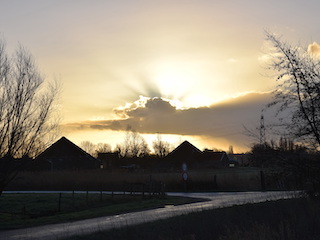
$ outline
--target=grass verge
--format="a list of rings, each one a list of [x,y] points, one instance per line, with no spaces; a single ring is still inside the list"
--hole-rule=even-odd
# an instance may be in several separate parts
[[[29,227],[54,223],[58,223],[84,219],[117,214],[135,211],[139,211],[154,208],[162,207],[166,205],[174,205],[185,204],[200,201],[199,199],[177,197],[159,196],[153,197],[137,195],[116,195],[94,194],[79,193],[75,194],[69,193],[64,193],[60,195],[58,192],[53,194],[3,194],[0,198],[0,230],[9,229]]]
[[[64,239],[67,240],[79,240],[88,239],[95,240],[128,239],[132,240],[139,239],[170,240],[179,240],[183,239],[196,240],[205,240],[210,239],[215,240],[281,240],[285,239],[290,240],[310,240],[319,239],[320,233],[320,202],[317,200],[303,199],[290,199],[239,206],[205,211],[139,225],[126,227],[121,229],[115,229],[85,236],[80,236]]]

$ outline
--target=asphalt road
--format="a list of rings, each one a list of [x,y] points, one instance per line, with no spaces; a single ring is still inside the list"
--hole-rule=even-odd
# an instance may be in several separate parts
[[[168,193],[168,195],[175,196],[183,196],[205,198],[209,199],[210,201],[196,203],[178,206],[167,206],[163,208],[123,214],[112,216],[90,219],[58,224],[52,224],[43,226],[21,229],[6,231],[0,231],[0,239],[3,240],[32,240],[55,240],[75,235],[82,235],[104,230],[115,228],[119,228],[142,223],[168,218],[175,216],[204,210],[248,203],[253,203],[281,199],[292,198],[298,196],[298,192],[222,192],[218,193]]]

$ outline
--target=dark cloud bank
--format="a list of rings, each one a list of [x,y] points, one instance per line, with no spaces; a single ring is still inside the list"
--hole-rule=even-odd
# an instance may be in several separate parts
[[[271,93],[249,93],[208,107],[191,108],[185,109],[179,109],[174,106],[167,100],[160,98],[148,98],[141,104],[134,103],[123,108],[113,110],[121,119],[113,120],[89,121],[77,123],[67,124],[67,128],[87,130],[110,130],[119,131],[126,130],[129,125],[138,132],[143,133],[149,133],[172,134],[200,136],[208,139],[222,139],[236,145],[244,144],[245,135],[243,125],[252,128],[259,126],[261,112],[271,100]]]

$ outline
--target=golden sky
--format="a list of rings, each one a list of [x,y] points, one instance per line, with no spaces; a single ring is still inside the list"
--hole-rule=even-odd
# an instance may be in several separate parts
[[[36,58],[40,69],[48,79],[59,78],[64,86],[61,96],[61,114],[64,130],[61,134],[78,144],[82,141],[105,142],[113,146],[123,141],[123,132],[129,124],[146,137],[149,142],[156,138],[154,134],[158,133],[163,134],[163,139],[175,143],[187,139],[199,148],[221,148],[227,150],[229,145],[233,145],[236,151],[245,151],[252,144],[243,133],[243,125],[253,127],[259,124],[261,109],[270,99],[270,92],[275,87],[275,83],[265,70],[264,57],[268,48],[264,40],[264,31],[268,30],[281,35],[290,42],[306,45],[320,40],[318,7],[319,1],[278,1],[274,0],[266,1],[244,0],[240,1],[192,0],[151,1],[129,0],[110,1],[94,0],[27,0],[0,1],[0,33],[6,40],[11,51],[20,43],[29,49]]]

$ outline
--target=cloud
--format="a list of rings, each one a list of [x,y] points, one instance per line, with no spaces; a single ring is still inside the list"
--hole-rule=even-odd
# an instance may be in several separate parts
[[[311,44],[309,44],[308,49],[308,53],[311,54],[316,55],[320,55],[320,45],[318,43],[314,42]]]
[[[203,107],[183,109],[178,108],[169,100],[157,97],[153,98],[141,97],[138,101],[119,108],[114,109],[118,119],[90,121],[68,124],[65,127],[81,130],[90,130],[94,129],[99,130],[104,130],[125,131],[129,125],[138,132],[143,133],[177,134],[180,135],[199,136],[209,139],[221,139],[235,145],[240,143],[243,144],[245,138],[243,125],[250,127],[259,125],[261,111],[271,100],[271,93],[248,93],[208,107]]]
[[[237,62],[237,59],[233,58],[229,58],[227,61],[230,63],[234,63]]]
[[[131,104],[128,104],[124,107],[115,108],[114,111],[117,116],[124,118],[139,118],[150,117],[153,115],[158,116],[156,115],[163,114],[173,114],[177,110],[175,105],[174,107],[170,101],[159,97],[149,98],[141,96],[140,95],[140,99]]]
[[[263,64],[267,63],[271,60],[272,56],[269,54],[262,54],[264,55],[260,55],[258,58],[258,61]]]

